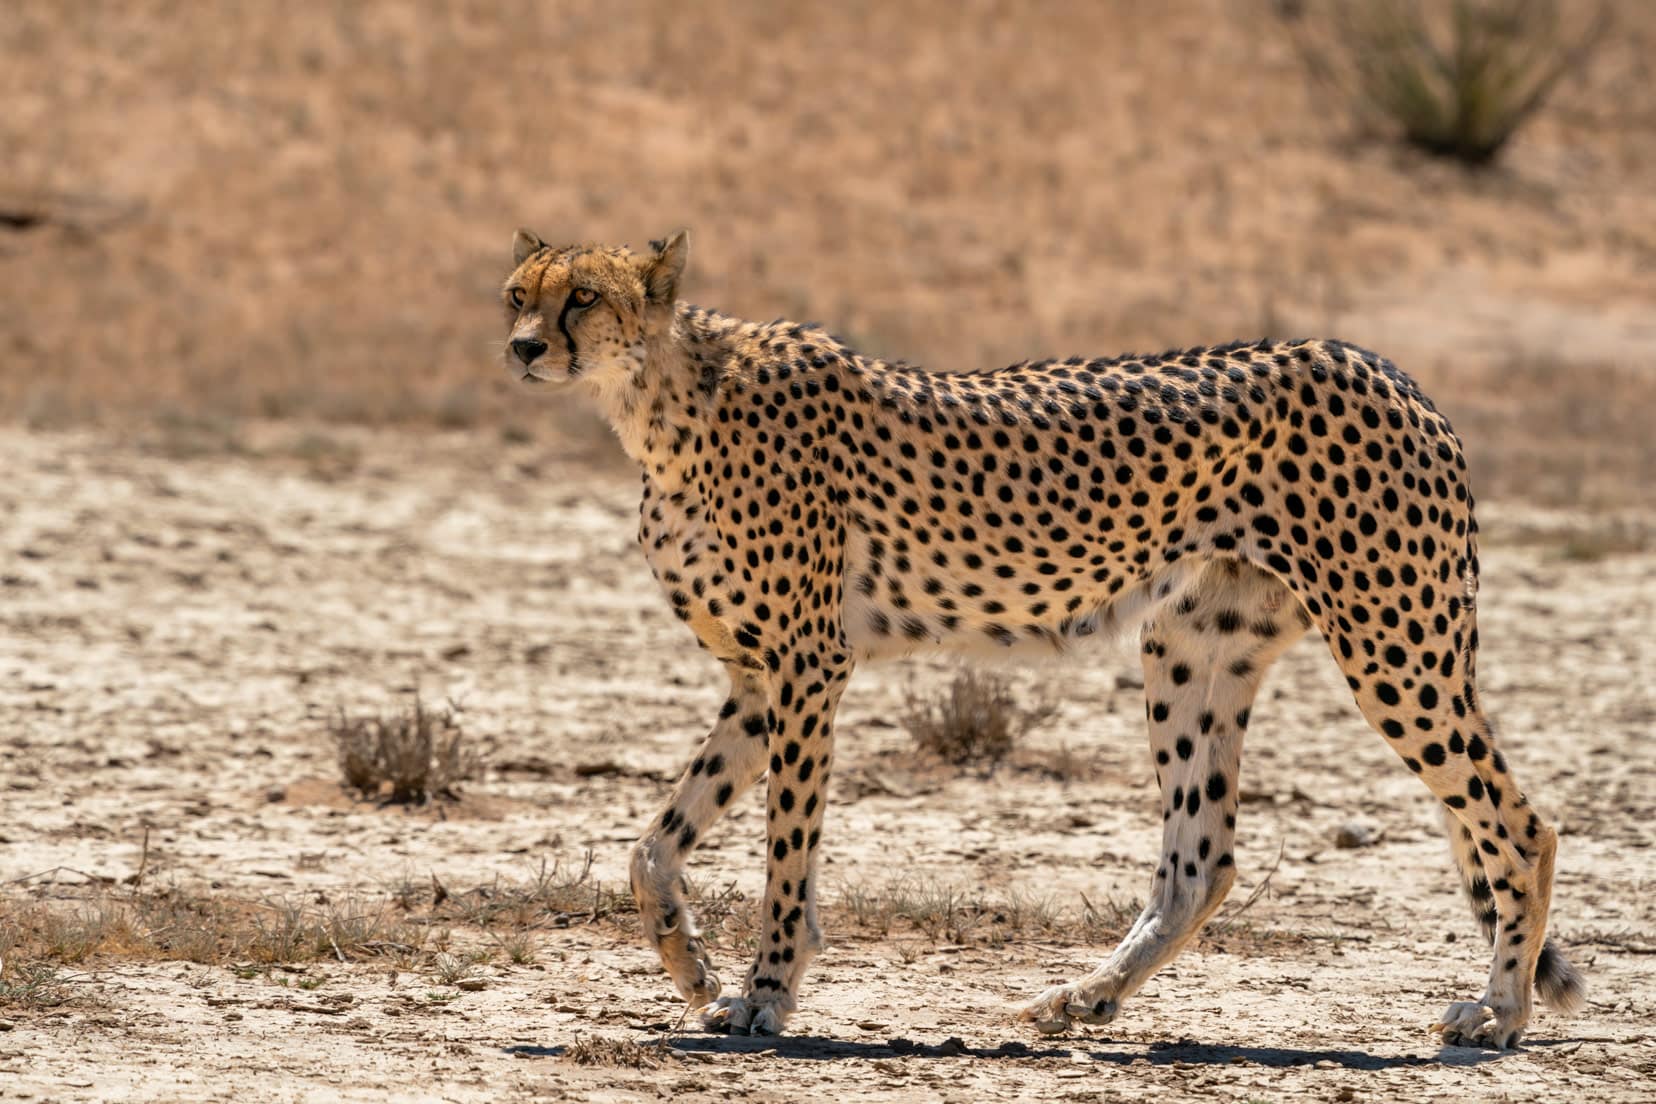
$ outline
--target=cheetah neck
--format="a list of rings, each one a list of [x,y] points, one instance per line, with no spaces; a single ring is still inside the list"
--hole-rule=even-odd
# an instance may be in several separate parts
[[[736,357],[737,338],[742,322],[685,304],[678,304],[671,323],[647,341],[643,357],[624,380],[598,394],[600,407],[614,429],[624,450],[654,481],[670,489],[682,483],[690,465],[690,444],[703,435],[712,417],[716,387]]]

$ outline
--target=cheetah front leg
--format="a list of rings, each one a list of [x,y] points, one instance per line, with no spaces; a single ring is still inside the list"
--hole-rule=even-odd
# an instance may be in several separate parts
[[[1223,901],[1235,879],[1233,847],[1241,749],[1249,711],[1264,671],[1305,628],[1298,604],[1277,581],[1255,570],[1228,560],[1208,568],[1189,594],[1142,633],[1142,653],[1151,743],[1162,800],[1163,842],[1147,905],[1111,957],[1085,978],[1046,990],[1021,1013],[1043,1033],[1065,1032],[1074,1020],[1098,1024],[1113,1021],[1124,1002],[1161,966],[1173,959]]]
[[[778,679],[773,705],[768,788],[767,873],[759,947],[741,996],[720,998],[702,1017],[709,1029],[754,1034],[780,1034],[796,1006],[801,980],[822,943],[816,904],[819,845],[833,745],[834,713],[852,668],[846,651],[825,648],[795,659],[783,654],[782,667],[799,675]]]
[[[647,941],[654,947],[680,994],[694,1007],[703,1007],[716,999],[721,987],[681,890],[681,871],[688,854],[736,797],[747,790],[764,770],[769,702],[764,675],[731,664],[732,690],[713,728],[663,808],[632,852],[630,881]]]

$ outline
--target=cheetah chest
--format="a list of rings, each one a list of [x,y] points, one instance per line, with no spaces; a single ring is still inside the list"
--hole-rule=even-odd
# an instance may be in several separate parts
[[[737,615],[746,595],[732,593],[719,544],[706,521],[701,502],[684,492],[665,494],[653,484],[647,484],[641,507],[639,541],[649,565],[677,617],[689,626],[701,644],[723,660],[740,662],[755,649],[738,642],[742,621]]]

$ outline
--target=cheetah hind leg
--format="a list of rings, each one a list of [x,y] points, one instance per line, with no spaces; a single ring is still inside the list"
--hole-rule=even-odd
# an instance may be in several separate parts
[[[1554,947],[1544,980],[1538,970],[1544,952],[1557,838],[1528,802],[1496,744],[1492,728],[1479,706],[1474,673],[1477,635],[1470,607],[1449,607],[1459,618],[1438,617],[1430,629],[1423,622],[1369,624],[1366,648],[1345,657],[1346,637],[1327,629],[1363,715],[1472,837],[1452,836],[1458,859],[1474,845],[1495,914],[1493,954],[1485,991],[1475,1000],[1452,1003],[1434,1027],[1446,1045],[1479,1046],[1505,1051],[1518,1045],[1530,1018],[1536,984],[1568,1003],[1581,986]],[[1462,875],[1478,903],[1478,881],[1462,865]]]
[[[1470,830],[1446,807],[1443,812],[1446,833],[1468,903],[1487,941],[1493,945],[1497,935],[1498,916],[1494,895],[1484,868],[1475,839]],[[1536,992],[1549,1007],[1562,1014],[1573,1014],[1586,1004],[1586,982],[1580,973],[1549,936],[1537,960],[1534,984]]]
[[[1125,1001],[1160,967],[1174,958],[1220,905],[1237,877],[1232,853],[1241,749],[1252,703],[1267,668],[1307,627],[1303,609],[1274,577],[1233,560],[1211,564],[1190,592],[1142,631],[1142,654],[1151,746],[1162,799],[1163,845],[1145,909],[1108,960],[1085,978],[1049,989],[1023,1010],[1021,1017],[1048,1035],[1063,1032],[1075,1021],[1098,1024],[1112,1021]]]

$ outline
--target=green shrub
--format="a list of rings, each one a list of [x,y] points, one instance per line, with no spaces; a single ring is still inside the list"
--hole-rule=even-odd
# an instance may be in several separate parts
[[[1538,112],[1561,79],[1582,67],[1609,27],[1608,8],[1601,5],[1587,24],[1568,28],[1558,0],[1331,0],[1315,15],[1303,5],[1278,9],[1299,25],[1294,38],[1313,77],[1345,98],[1362,121],[1383,123],[1411,144],[1430,153],[1477,166],[1489,164],[1518,129]]]

